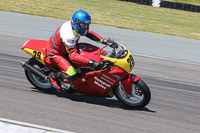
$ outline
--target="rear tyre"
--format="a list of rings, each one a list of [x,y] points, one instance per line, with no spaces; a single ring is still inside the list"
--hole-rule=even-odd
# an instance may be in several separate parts
[[[49,82],[43,80],[39,77],[33,73],[29,70],[26,70],[25,68],[25,73],[26,77],[31,84],[36,87],[36,89],[46,92],[51,92],[55,90]],[[40,63],[40,62],[33,58],[32,58],[30,59],[29,59],[28,63],[35,68],[41,72],[45,74],[48,75],[47,73],[44,73],[43,68],[44,70],[44,65]]]
[[[151,98],[151,93],[149,88],[145,83],[145,82],[140,79],[139,81],[132,84],[132,91],[131,95],[127,95],[125,91],[124,90],[122,85],[118,85],[114,90],[114,93],[118,100],[124,104],[132,108],[137,109],[145,107],[150,102]]]

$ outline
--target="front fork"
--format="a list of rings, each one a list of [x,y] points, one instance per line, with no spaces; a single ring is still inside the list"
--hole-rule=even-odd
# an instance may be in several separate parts
[[[121,82],[122,85],[128,96],[129,95],[132,93],[132,84],[139,81],[140,77],[134,74],[130,73],[129,73],[126,79]]]

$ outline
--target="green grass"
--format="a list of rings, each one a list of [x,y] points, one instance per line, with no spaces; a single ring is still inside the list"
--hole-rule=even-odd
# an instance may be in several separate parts
[[[92,23],[96,24],[112,26],[140,31],[150,32],[169,35],[196,39],[200,40],[200,13],[190,12],[178,10],[163,8],[157,8],[149,6],[141,5],[133,3],[116,0],[52,0],[0,0],[0,10],[16,12],[22,13],[42,16],[69,20],[74,12],[79,9],[82,9],[88,11],[92,17]]]

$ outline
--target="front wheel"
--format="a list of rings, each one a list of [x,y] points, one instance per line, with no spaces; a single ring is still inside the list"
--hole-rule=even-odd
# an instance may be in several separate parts
[[[136,109],[145,107],[150,101],[151,99],[151,93],[149,88],[145,83],[145,82],[140,79],[139,81],[134,83],[131,85],[132,93],[129,95],[128,96],[124,89],[122,85],[120,84],[114,89],[114,93],[118,100],[124,104],[132,108],[135,108]]]

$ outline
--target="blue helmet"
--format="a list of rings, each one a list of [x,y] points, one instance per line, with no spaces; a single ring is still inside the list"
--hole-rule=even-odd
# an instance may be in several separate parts
[[[78,33],[83,36],[86,34],[89,29],[89,24],[91,24],[91,19],[90,15],[85,11],[83,10],[79,10],[75,12],[72,16],[71,24],[72,24],[73,29]]]

